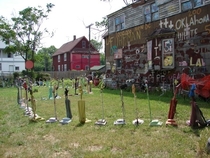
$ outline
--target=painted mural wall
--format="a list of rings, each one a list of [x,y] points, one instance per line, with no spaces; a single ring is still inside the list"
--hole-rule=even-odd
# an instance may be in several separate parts
[[[149,23],[111,34],[105,38],[106,62],[111,65],[111,69],[107,71],[107,78],[111,77],[118,82],[125,82],[125,80],[134,79],[138,82],[141,82],[143,78],[148,80],[152,84],[156,85],[164,82],[169,84],[173,83],[175,79],[179,80],[182,72],[184,72],[195,77],[202,76],[210,73],[210,14],[209,10],[210,4],[184,13],[162,19],[158,21]],[[172,30],[168,32],[164,32],[164,30]],[[154,31],[158,34],[153,35]]]

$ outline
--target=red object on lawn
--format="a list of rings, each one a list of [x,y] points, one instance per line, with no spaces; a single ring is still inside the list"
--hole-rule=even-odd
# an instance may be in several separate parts
[[[181,85],[180,83],[179,85],[177,85],[175,90],[174,95],[170,102],[170,107],[168,115],[168,120],[166,121],[166,125],[170,125],[177,126],[177,124],[175,120],[174,121],[174,116],[176,112],[177,101],[176,96],[177,93],[179,88]]]

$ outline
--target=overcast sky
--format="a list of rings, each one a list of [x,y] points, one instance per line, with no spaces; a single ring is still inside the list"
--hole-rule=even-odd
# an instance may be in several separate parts
[[[13,15],[18,15],[18,12],[28,7],[35,7],[40,6],[45,7],[47,3],[52,3],[55,5],[53,8],[47,21],[44,21],[44,26],[46,26],[49,32],[54,30],[55,34],[53,38],[45,38],[42,42],[44,47],[48,47],[52,45],[59,49],[61,45],[67,42],[72,40],[75,34],[77,38],[85,35],[88,40],[89,36],[89,30],[85,27],[93,23],[93,24],[97,21],[101,21],[103,17],[116,11],[120,9],[125,6],[123,0],[110,0],[110,2],[105,2],[102,0],[0,0],[0,15],[10,20]],[[91,39],[94,39],[98,41],[102,41],[99,31],[95,30],[96,26],[92,26],[91,33]]]

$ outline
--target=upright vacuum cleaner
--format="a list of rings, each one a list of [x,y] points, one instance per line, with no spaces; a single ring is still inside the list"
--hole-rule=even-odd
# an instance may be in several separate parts
[[[176,110],[177,102],[176,95],[178,91],[178,89],[181,85],[181,82],[178,86],[177,84],[175,91],[174,89],[174,95],[170,102],[170,106],[168,114],[168,120],[166,121],[166,125],[178,126],[177,125],[177,124],[174,118],[175,112],[176,114]]]
[[[65,117],[59,122],[62,124],[67,124],[71,122],[72,118],[72,116],[70,104],[70,100],[68,98],[68,91],[69,91],[66,87],[65,89],[65,93],[64,91],[65,95],[65,99],[66,113],[67,117]]]
[[[196,85],[194,84],[192,84],[189,95],[190,98],[191,96],[191,112],[190,121],[189,119],[186,123],[193,128],[203,128],[210,125],[210,120],[206,120],[204,117],[202,112],[198,106],[195,99],[195,95]]]
[[[135,85],[136,84],[132,84],[132,92],[134,95],[134,102],[136,110],[136,119],[131,122],[135,125],[139,125],[143,123],[144,123],[144,121],[140,119],[139,119],[138,115],[138,111],[136,101],[136,95],[135,90],[136,92]]]
[[[123,117],[121,119],[117,119],[114,123],[114,125],[122,125],[126,124],[125,119],[125,111],[123,97],[123,89],[124,89],[128,86],[125,84],[121,86],[120,87],[120,93],[122,105],[121,108],[122,106],[122,111]]]
[[[94,123],[96,124],[94,125],[106,125],[107,122],[106,121],[104,118],[104,111],[103,98],[103,90],[105,86],[103,82],[102,81],[100,89],[101,95],[101,100],[102,110],[103,116],[102,114],[102,119],[100,119]]]
[[[58,121],[57,117],[56,104],[56,99],[57,93],[56,92],[58,88],[58,86],[54,86],[53,92],[54,106],[54,115],[56,116],[52,117],[45,122],[48,123],[53,123]]]

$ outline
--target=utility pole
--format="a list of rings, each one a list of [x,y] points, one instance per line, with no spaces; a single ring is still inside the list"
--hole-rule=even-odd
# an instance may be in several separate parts
[[[90,48],[90,38],[91,30],[91,26],[94,24],[89,24],[91,25],[86,26],[86,28],[89,28],[89,61],[88,59],[89,68],[88,69],[90,74],[90,53],[91,55]]]

